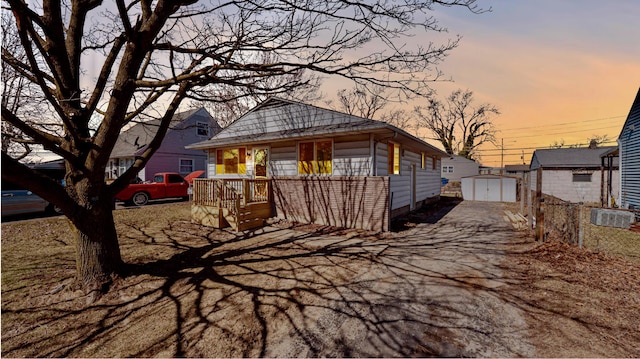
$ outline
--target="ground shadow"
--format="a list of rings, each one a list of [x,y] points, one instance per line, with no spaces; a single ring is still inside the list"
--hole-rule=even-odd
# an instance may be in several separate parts
[[[115,284],[111,291],[95,303],[78,305],[80,299],[70,291],[48,291],[37,301],[3,303],[3,356],[78,356],[303,357],[488,356],[535,356],[526,339],[526,324],[519,321],[516,311],[525,311],[534,315],[570,316],[553,312],[524,293],[506,290],[522,280],[518,273],[505,270],[501,263],[510,243],[528,239],[514,233],[490,205],[483,205],[478,216],[466,207],[453,219],[447,216],[459,204],[454,202],[435,211],[432,226],[426,219],[417,231],[382,235],[361,234],[346,236],[327,228],[304,232],[286,228],[268,227],[239,234],[205,227],[184,221],[167,224],[159,229],[129,227],[122,247],[125,257],[129,248],[144,248],[143,254],[128,258],[127,276]],[[12,320],[28,317],[15,332],[5,327],[5,318]],[[581,317],[577,324],[593,329],[595,324]]]
[[[462,198],[452,197],[441,197],[439,201],[424,205],[418,209],[407,214],[399,217],[392,220],[390,228],[392,232],[401,232],[413,228],[418,224],[422,223],[435,224],[444,217],[460,203],[462,202]]]

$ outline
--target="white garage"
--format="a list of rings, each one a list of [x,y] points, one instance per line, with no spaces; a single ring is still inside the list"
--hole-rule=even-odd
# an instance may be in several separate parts
[[[494,202],[516,202],[517,184],[517,178],[513,177],[493,175],[479,175],[475,176],[463,177],[461,183],[463,200],[485,201]]]

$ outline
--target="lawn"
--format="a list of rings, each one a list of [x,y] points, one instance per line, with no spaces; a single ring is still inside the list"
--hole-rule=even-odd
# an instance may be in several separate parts
[[[240,357],[277,356],[289,357],[326,356],[403,356],[474,355],[469,346],[484,347],[470,342],[465,328],[446,323],[460,317],[485,318],[473,309],[474,298],[493,298],[518,308],[529,327],[522,335],[536,347],[538,357],[601,356],[640,357],[640,264],[554,242],[539,244],[515,231],[512,244],[504,248],[505,260],[492,264],[500,267],[504,278],[470,278],[468,272],[438,274],[435,279],[469,294],[469,310],[447,313],[462,298],[434,297],[426,301],[410,302],[413,284],[405,277],[420,275],[422,269],[400,268],[398,262],[419,252],[448,268],[447,261],[435,257],[441,247],[449,250],[456,240],[419,241],[409,233],[427,235],[438,226],[432,212],[413,215],[404,223],[396,224],[397,232],[382,234],[317,226],[295,226],[285,222],[241,234],[196,225],[190,222],[190,204],[182,202],[114,211],[114,215],[128,275],[116,281],[108,293],[93,303],[74,284],[75,260],[69,225],[63,216],[2,224],[2,357]],[[420,327],[423,333],[411,331],[411,321],[404,327],[384,317],[391,314],[401,317],[409,314],[430,319]],[[385,286],[371,280],[373,272],[393,286],[406,282],[408,291],[380,291]],[[392,339],[375,348],[358,336]],[[501,340],[490,335],[478,334],[487,341]],[[384,351],[395,345],[398,351]]]

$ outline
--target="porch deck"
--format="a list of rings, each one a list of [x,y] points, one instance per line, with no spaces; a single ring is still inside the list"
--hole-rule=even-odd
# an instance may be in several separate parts
[[[206,179],[195,179],[193,185],[193,201],[191,213],[193,221],[200,224],[217,228],[231,227],[234,231],[242,231],[263,226],[264,220],[272,216],[271,179]]]

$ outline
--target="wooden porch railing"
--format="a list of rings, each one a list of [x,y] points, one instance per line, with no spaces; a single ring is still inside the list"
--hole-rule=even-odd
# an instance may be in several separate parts
[[[193,203],[196,205],[201,205],[227,208],[231,210],[238,210],[240,206],[252,203],[265,202],[269,201],[269,191],[270,179],[204,179],[195,179],[193,183]]]

